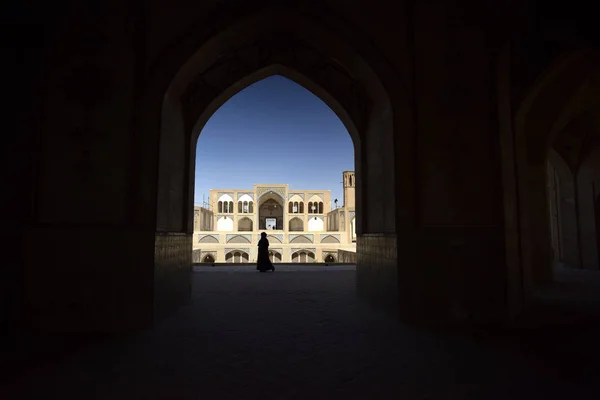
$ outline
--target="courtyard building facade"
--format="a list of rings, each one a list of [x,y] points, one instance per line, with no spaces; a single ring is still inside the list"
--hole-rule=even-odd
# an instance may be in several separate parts
[[[352,261],[352,255],[356,253],[355,171],[344,171],[343,176],[343,205],[338,207],[336,198],[332,209],[331,190],[291,190],[287,184],[255,184],[253,189],[211,189],[209,197],[209,208],[195,207],[194,216],[193,262],[212,263],[216,262],[239,263],[256,262],[258,250],[257,246],[261,232],[266,232],[270,243],[269,254],[272,262],[293,262],[300,263]]]

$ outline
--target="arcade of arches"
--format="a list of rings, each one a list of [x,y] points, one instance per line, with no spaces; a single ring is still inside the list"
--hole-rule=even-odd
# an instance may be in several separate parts
[[[192,240],[195,150],[197,138],[210,115],[238,91],[267,76],[280,73],[307,88],[329,105],[346,126],[354,143],[356,178],[357,290],[359,295],[407,321],[477,324],[510,320],[527,308],[536,287],[552,280],[554,259],[572,268],[598,269],[599,116],[599,57],[585,23],[570,22],[564,8],[547,24],[526,6],[512,2],[358,2],[317,1],[193,2],[178,0],[174,2],[127,2],[127,12],[78,3],[77,12],[62,11],[62,24],[32,23],[9,37],[44,38],[43,44],[26,43],[14,66],[14,74],[29,74],[13,87],[16,125],[24,132],[9,143],[10,170],[19,170],[4,183],[12,190],[10,218],[16,229],[14,248],[24,249],[9,269],[6,307],[21,328],[48,331],[117,331],[147,327],[189,300]],[[280,212],[281,204],[268,200],[252,206],[269,215]],[[246,207],[233,202],[219,207]],[[309,261],[311,254],[301,253],[298,257]],[[243,261],[241,252],[229,256]]]

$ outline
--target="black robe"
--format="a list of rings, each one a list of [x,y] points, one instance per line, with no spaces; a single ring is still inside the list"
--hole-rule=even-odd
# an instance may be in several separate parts
[[[268,250],[269,244],[268,240],[265,238],[261,238],[258,243],[257,271],[258,270],[262,272],[269,270],[274,270],[274,267],[269,258],[269,254]]]

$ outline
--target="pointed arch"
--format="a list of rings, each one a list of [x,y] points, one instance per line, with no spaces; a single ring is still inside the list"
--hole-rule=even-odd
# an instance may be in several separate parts
[[[337,238],[331,235],[327,235],[321,239],[321,243],[340,243],[340,240]]]
[[[267,235],[267,240],[269,240],[269,243],[282,243],[282,240],[275,236],[271,235]]]
[[[238,231],[252,231],[253,229],[253,222],[250,218],[246,217],[242,218],[238,221]]]
[[[207,235],[199,239],[198,243],[219,243],[219,240],[215,237],[211,235]]]
[[[251,240],[244,236],[240,235],[237,235],[232,237],[226,242],[229,243],[251,243]]]
[[[292,243],[312,243],[312,240],[307,237],[303,235],[301,235],[297,236],[288,242],[291,244]]]
[[[135,116],[138,130],[149,137],[148,143],[158,143],[156,150],[151,144],[140,150],[141,159],[150,161],[142,165],[139,173],[143,176],[156,177],[156,232],[185,232],[193,222],[193,211],[196,145],[198,136],[211,115],[233,95],[258,80],[277,74],[293,80],[316,95],[332,109],[349,131],[355,150],[355,169],[357,177],[356,206],[360,216],[357,229],[360,233],[394,232],[395,212],[414,216],[413,185],[408,182],[396,182],[395,175],[397,168],[394,150],[400,148],[402,164],[412,165],[413,156],[412,117],[409,93],[394,68],[365,37],[332,13],[327,23],[308,16],[310,10],[282,4],[276,7],[239,14],[229,25],[207,26],[190,31],[175,41],[164,46],[165,51],[151,65],[139,97],[140,106]],[[379,169],[369,168],[372,157],[389,172],[382,177]],[[406,195],[398,201],[387,194],[395,192],[398,184]],[[407,134],[401,137],[393,135],[396,122]],[[369,207],[364,204],[372,196],[382,207]],[[261,55],[256,59],[244,57],[243,51]],[[402,220],[408,229],[413,229],[409,218]],[[219,79],[209,78],[208,71]],[[395,97],[390,99],[386,87]],[[385,147],[384,143],[395,143]]]
[[[600,69],[600,56],[596,51],[582,50],[567,55],[551,64],[528,91],[518,107],[514,117],[514,153],[512,160],[506,160],[515,164],[516,178],[511,178],[514,182],[519,210],[518,215],[510,217],[519,221],[519,249],[521,285],[527,293],[532,293],[533,287],[538,284],[543,284],[553,279],[553,266],[552,245],[547,184],[549,152],[560,126],[564,126],[571,105],[581,92],[581,88],[587,83],[588,79]]]
[[[304,229],[304,223],[301,218],[295,217],[289,221],[288,231],[303,231]]]

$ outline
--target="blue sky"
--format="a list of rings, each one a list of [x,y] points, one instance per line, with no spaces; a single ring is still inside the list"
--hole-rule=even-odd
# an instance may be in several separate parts
[[[201,205],[203,193],[208,199],[209,190],[218,188],[251,189],[255,183],[288,183],[291,189],[312,189],[331,190],[332,200],[337,198],[342,206],[342,170],[354,170],[354,149],[350,136],[341,121],[323,101],[296,83],[281,76],[273,76],[255,83],[234,96],[215,112],[203,129],[198,140],[197,149],[195,191],[195,205]]]

